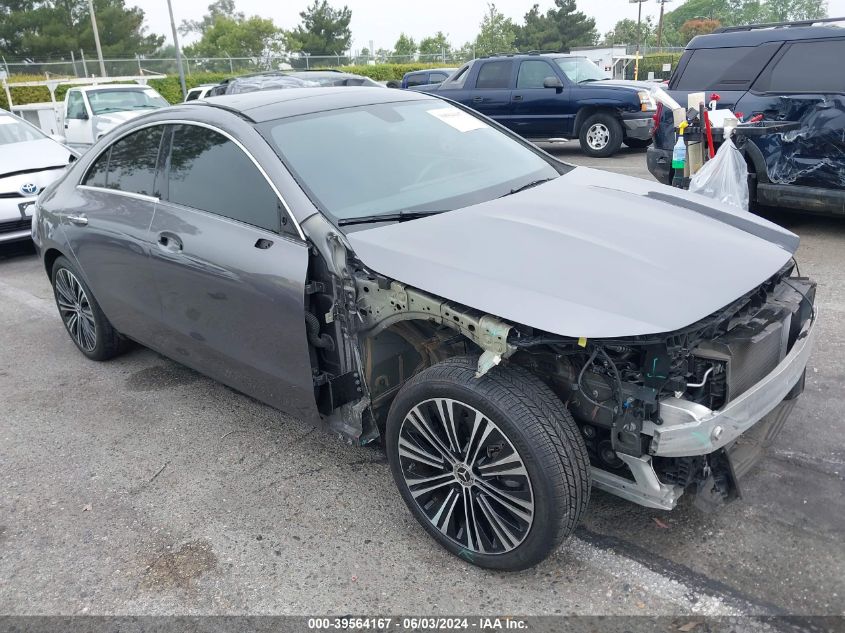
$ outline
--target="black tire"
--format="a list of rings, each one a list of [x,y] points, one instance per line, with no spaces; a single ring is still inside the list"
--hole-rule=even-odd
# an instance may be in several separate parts
[[[642,139],[626,138],[623,143],[630,148],[635,149],[645,149],[652,145],[653,139]]]
[[[609,113],[600,112],[590,116],[582,123],[579,133],[580,144],[583,152],[589,156],[600,158],[610,157],[620,150],[624,136],[622,126],[618,119]],[[594,134],[606,137],[605,142],[599,143],[592,140]]]
[[[590,491],[589,461],[584,442],[570,413],[547,385],[521,366],[496,366],[481,378],[475,378],[478,358],[470,356],[449,359],[420,372],[404,385],[392,403],[387,419],[385,445],[394,479],[408,508],[430,535],[448,551],[480,567],[510,571],[528,568],[545,559],[575,528],[588,503]],[[444,412],[433,399],[453,400],[450,410],[453,422],[451,437],[445,426],[438,427],[440,442],[455,437],[453,457],[460,460],[451,471],[439,450],[419,432],[421,417],[412,417],[411,412]],[[530,522],[523,522],[491,493],[503,490],[532,501]],[[421,448],[439,451],[435,458],[446,466],[426,465],[408,455],[409,440],[413,440],[412,451]],[[433,471],[438,478],[454,478],[434,493],[423,492],[417,478],[426,477]],[[509,538],[520,533],[521,541],[497,536],[489,513],[496,501],[496,524],[501,528],[504,516]],[[472,529],[460,529],[460,523],[470,524],[465,508],[471,507],[475,538]],[[506,470],[497,475],[488,469],[511,469],[518,462],[525,475]],[[458,470],[470,463],[470,484],[465,481]],[[458,490],[447,515],[444,511],[454,490]],[[423,425],[433,420],[425,413]],[[406,479],[406,472],[414,476],[410,484]]]
[[[126,341],[112,326],[104,314],[87,284],[69,260],[62,256],[54,262],[51,274],[54,296],[61,319],[71,339],[80,351],[91,360],[100,361],[108,360],[123,352],[126,346]],[[79,283],[83,294],[71,293],[80,299],[77,304],[81,311],[75,311],[68,308],[67,283]],[[90,330],[86,332],[81,331],[83,318],[94,325],[92,336]],[[75,323],[80,323],[79,327],[74,327]],[[87,318],[82,315],[83,311]]]

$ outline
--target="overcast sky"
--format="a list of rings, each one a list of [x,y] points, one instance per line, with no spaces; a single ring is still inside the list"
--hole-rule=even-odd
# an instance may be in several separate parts
[[[337,7],[346,4],[352,11],[352,50],[368,47],[371,39],[376,49],[392,47],[402,30],[417,40],[442,29],[454,45],[459,46],[473,38],[477,33],[478,25],[487,7],[486,0],[338,0],[330,0],[330,4]],[[280,28],[291,29],[299,23],[299,13],[311,0],[272,2],[265,0],[236,0],[237,9],[247,14],[271,18]],[[602,34],[611,29],[618,20],[628,17],[637,19],[637,6],[625,0],[577,0],[579,9],[596,19],[598,30]],[[126,5],[137,5],[145,11],[148,26],[151,31],[163,34],[171,41],[170,28],[166,0],[127,0]],[[205,12],[210,0],[173,0],[174,15],[178,25],[184,19],[199,19]],[[533,5],[535,0],[498,0],[495,4],[500,11],[518,22]],[[829,0],[829,15],[834,16],[845,16],[845,0]],[[643,4],[643,15],[658,15],[658,0],[649,0]],[[554,4],[552,0],[536,0],[543,11]],[[670,8],[682,0],[672,0],[666,7]]]

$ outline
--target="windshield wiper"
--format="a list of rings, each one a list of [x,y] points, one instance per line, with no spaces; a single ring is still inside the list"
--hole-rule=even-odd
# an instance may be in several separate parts
[[[384,222],[400,222],[418,219],[446,212],[448,210],[430,210],[426,211],[401,211],[393,213],[340,219],[337,224],[340,226],[344,226]]]
[[[554,180],[554,178],[547,178],[535,180],[521,186],[512,189],[507,193],[499,197],[504,197],[515,194],[520,192],[537,186],[544,183]]]
[[[594,82],[603,81],[607,79],[587,78],[585,79],[580,80],[576,83],[580,84],[590,82]]]

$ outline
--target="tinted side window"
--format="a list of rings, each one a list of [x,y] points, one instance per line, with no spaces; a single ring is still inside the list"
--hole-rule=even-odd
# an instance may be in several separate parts
[[[169,200],[174,203],[201,210],[276,232],[280,231],[281,208],[279,200],[263,176],[249,158],[232,142],[217,132],[197,126],[177,125],[174,130],[169,170]]]
[[[517,88],[522,89],[543,88],[545,78],[550,77],[558,77],[548,62],[537,60],[530,60],[521,63],[518,75]]]
[[[705,90],[713,88],[724,75],[726,71],[739,61],[741,61],[754,47],[733,47],[735,48],[699,49],[694,51],[677,83],[673,88],[679,90]]]
[[[507,61],[499,61],[485,62],[481,67],[479,71],[476,83],[476,88],[481,89],[506,89],[510,87],[512,66],[513,62],[509,60]]]
[[[187,93],[186,101],[197,100],[199,97],[202,91],[200,90],[192,90]]]
[[[822,93],[845,92],[845,38],[836,40],[799,42],[792,44],[761,79],[755,87],[762,91],[779,93],[800,92]]]
[[[431,73],[428,81],[431,83],[436,83],[444,81],[447,77],[447,75],[442,73]]]
[[[105,187],[106,185],[106,177],[108,169],[108,164],[110,152],[110,148],[101,154],[99,158],[92,165],[82,183],[83,185]]]
[[[112,145],[110,153],[108,172],[105,186],[110,189],[153,196],[157,196],[155,184],[158,155],[164,126],[154,126],[135,132],[124,137]]]
[[[418,74],[416,75],[412,75],[407,78],[406,82],[408,87],[422,85],[428,83],[427,78],[425,74]]]
[[[463,88],[469,73],[469,70],[474,62],[470,62],[461,68],[457,73],[442,84],[440,89],[461,89]]]

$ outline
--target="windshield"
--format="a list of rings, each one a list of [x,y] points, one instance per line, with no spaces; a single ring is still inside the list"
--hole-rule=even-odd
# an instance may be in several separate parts
[[[467,112],[439,100],[419,101],[368,105],[289,118],[265,124],[260,128],[317,206],[337,220],[410,211],[446,211],[494,199],[530,183],[556,177],[561,173],[537,153]]]
[[[6,145],[24,142],[40,140],[46,138],[42,133],[30,126],[10,116],[0,116],[0,145]]]
[[[607,79],[607,74],[602,71],[597,65],[590,60],[584,57],[565,57],[554,60],[572,82],[579,83],[589,81],[597,81]]]
[[[89,91],[87,95],[92,110],[95,115],[118,111],[124,111],[138,109],[154,109],[170,105],[154,89],[116,89],[114,90],[103,90]]]

